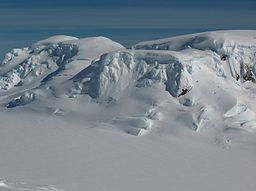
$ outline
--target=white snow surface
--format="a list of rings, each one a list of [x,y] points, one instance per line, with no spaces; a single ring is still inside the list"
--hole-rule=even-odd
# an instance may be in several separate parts
[[[23,182],[12,182],[4,179],[0,179],[0,190],[3,191],[62,191],[64,190],[57,189],[53,186],[41,185],[36,186],[32,185],[29,185]]]
[[[104,37],[93,37],[81,39],[60,35],[37,42],[27,48],[15,49],[8,53],[0,66],[0,178],[0,191],[37,190],[55,191],[62,190],[70,191],[129,190],[166,190],[170,191],[227,190],[238,191],[243,190],[252,191],[256,190],[255,180],[256,172],[255,158],[256,129],[256,31],[215,31],[144,42],[134,45],[131,49],[127,49],[118,43]],[[34,185],[55,185],[53,186],[32,186]]]

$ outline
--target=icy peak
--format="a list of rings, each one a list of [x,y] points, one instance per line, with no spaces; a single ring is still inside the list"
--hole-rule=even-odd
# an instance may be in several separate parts
[[[77,68],[82,69],[88,65],[87,62],[97,58],[102,54],[113,50],[117,50],[123,48],[120,44],[114,42],[109,39],[101,37],[93,37],[89,38],[79,39],[75,37],[65,36],[60,35],[58,36],[54,36],[44,40],[34,43],[30,48],[16,49],[12,50],[11,52],[6,54],[5,58],[0,67],[0,90],[7,90],[12,88],[15,86],[25,84],[29,84],[42,81],[43,82],[53,78],[60,74],[60,72],[66,69],[66,65],[77,60],[85,60],[81,63],[77,63],[73,69],[75,73]]]

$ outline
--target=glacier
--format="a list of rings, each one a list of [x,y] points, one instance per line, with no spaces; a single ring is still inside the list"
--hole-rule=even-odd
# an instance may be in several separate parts
[[[7,54],[1,65],[0,90],[4,97],[4,105],[9,108],[26,105],[36,101],[42,102],[52,96],[59,98],[63,97],[74,98],[78,96],[86,95],[101,105],[112,105],[118,102],[120,108],[124,107],[120,100],[126,101],[130,95],[152,87],[158,89],[157,91],[166,91],[170,94],[158,100],[152,98],[152,102],[158,102],[157,107],[172,97],[178,102],[177,108],[187,107],[185,116],[191,116],[186,125],[189,128],[197,130],[205,127],[216,126],[217,120],[218,125],[225,129],[230,125],[242,130],[254,129],[254,117],[242,120],[230,119],[226,113],[239,102],[254,113],[254,104],[250,101],[253,97],[256,69],[256,49],[254,31],[234,31],[230,32],[224,31],[211,32],[195,34],[139,43],[128,49],[119,44],[104,37],[94,37],[82,39],[66,36],[55,36],[35,43],[28,48],[16,49]],[[137,119],[136,114],[127,114],[126,118],[128,122],[119,124],[117,119],[121,116],[111,116],[106,117],[107,124],[118,128],[123,126],[126,132],[136,135],[142,134],[139,132],[154,128],[155,121],[151,119],[142,126],[137,120],[148,121],[148,118],[143,115]],[[145,109],[140,112],[145,113],[154,107],[144,104]],[[42,107],[49,108],[48,104]],[[245,127],[241,124],[250,124]],[[238,117],[241,113],[235,113]],[[7,91],[11,92],[9,97]],[[158,112],[163,113],[164,109]],[[63,110],[63,108],[55,108]]]

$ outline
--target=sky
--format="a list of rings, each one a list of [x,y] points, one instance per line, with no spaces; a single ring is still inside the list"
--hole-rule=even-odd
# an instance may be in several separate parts
[[[54,35],[63,34],[80,37],[95,36],[106,36],[123,44],[129,46],[140,41],[168,37],[183,34],[213,30],[234,29],[256,29],[256,0],[148,0],[68,0],[0,0],[0,58],[7,51],[15,47],[24,47],[38,40]]]

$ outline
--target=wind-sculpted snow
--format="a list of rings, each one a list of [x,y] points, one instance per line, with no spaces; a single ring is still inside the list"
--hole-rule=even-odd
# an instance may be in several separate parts
[[[64,191],[59,189],[58,189],[53,186],[44,185],[40,185],[36,186],[27,184],[22,182],[14,182],[3,179],[0,179],[0,190],[3,191]]]

